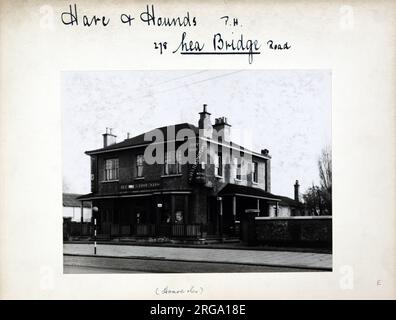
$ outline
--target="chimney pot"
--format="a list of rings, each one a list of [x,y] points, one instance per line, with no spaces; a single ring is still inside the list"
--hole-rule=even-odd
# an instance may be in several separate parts
[[[262,149],[261,152],[261,154],[267,156],[269,154],[269,150],[267,149]]]

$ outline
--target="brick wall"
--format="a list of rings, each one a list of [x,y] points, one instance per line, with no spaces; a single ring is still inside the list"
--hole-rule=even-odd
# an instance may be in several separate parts
[[[181,175],[172,176],[164,176],[164,164],[156,164],[150,165],[144,164],[143,174],[144,178],[137,177],[136,160],[136,155],[144,153],[144,147],[115,152],[107,153],[96,156],[97,160],[97,169],[94,177],[93,190],[97,190],[99,194],[107,194],[118,193],[119,189],[119,184],[125,184],[137,182],[161,181],[164,190],[180,190],[187,189],[191,187],[188,182],[188,165],[182,165]],[[105,181],[104,176],[105,159],[112,159],[117,157],[119,160],[119,177],[118,181]]]
[[[257,218],[254,220],[257,243],[271,245],[273,244],[299,246],[310,246],[331,248],[332,244],[332,217],[313,217],[299,217],[277,218]]]

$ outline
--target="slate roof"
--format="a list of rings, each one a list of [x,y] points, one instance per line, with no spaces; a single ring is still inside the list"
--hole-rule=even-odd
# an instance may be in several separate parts
[[[88,151],[84,152],[88,155],[97,153],[108,152],[114,150],[123,149],[125,148],[148,144],[151,141],[145,141],[144,137],[147,132],[131,138],[130,138],[118,143],[116,143],[106,147]],[[187,123],[182,123],[174,125],[175,129],[175,134],[182,129],[189,129],[193,130],[196,135],[199,135],[199,131],[198,127],[194,126],[193,124]],[[245,148],[231,141],[230,143],[224,142],[225,144],[238,149],[242,151],[250,152],[259,156],[263,156],[261,154]],[[168,125],[163,127],[154,129],[149,132],[156,130],[161,130],[164,136],[164,141],[168,141],[167,132]],[[266,157],[271,158],[269,155]]]
[[[81,207],[81,201],[78,200],[78,198],[82,196],[81,194],[69,193],[63,193],[63,207]],[[91,208],[91,204],[87,202],[84,202],[83,207],[86,208]]]
[[[294,206],[298,207],[302,206],[302,203],[295,200],[291,198],[283,196],[277,196],[281,199],[280,204],[281,205]]]
[[[128,139],[126,139],[123,141],[103,148],[87,151],[86,154],[97,153],[109,151],[122,148],[126,148],[134,146],[143,145],[151,142],[149,141],[145,141],[144,137],[146,133],[144,133]],[[175,134],[182,129],[189,129],[193,130],[198,135],[198,128],[192,124],[186,123],[182,123],[174,125],[175,129]],[[164,141],[167,141],[167,128],[170,126],[165,126],[163,127],[154,129],[147,132],[151,132],[155,130],[161,130],[164,136]]]

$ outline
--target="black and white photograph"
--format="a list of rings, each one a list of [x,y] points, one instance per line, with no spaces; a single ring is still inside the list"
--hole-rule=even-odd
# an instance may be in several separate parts
[[[253,317],[251,302],[257,302],[257,314],[264,316],[265,300],[282,300],[280,311],[297,309],[285,307],[284,300],[340,300],[395,299],[396,295],[396,196],[395,60],[396,2],[391,0],[317,1],[111,1],[79,0],[74,1],[2,0],[0,4],[0,177],[0,299],[31,300],[125,300],[128,314],[142,318],[164,317],[185,318],[201,315]],[[101,305],[83,308],[89,317],[95,317],[94,311],[114,313],[120,307],[105,308]],[[64,311],[76,310],[61,304]],[[128,303],[137,299],[136,307]]]
[[[330,70],[231,70],[68,71],[61,74],[63,198],[63,273],[208,273],[249,272],[332,272],[332,190],[331,91],[332,75]]]

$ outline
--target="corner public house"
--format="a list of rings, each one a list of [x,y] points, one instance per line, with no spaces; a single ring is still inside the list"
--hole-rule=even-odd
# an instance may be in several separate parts
[[[209,153],[213,159],[204,163],[200,157],[200,150],[196,150],[196,156],[192,163],[179,163],[179,153],[173,154],[174,162],[169,161],[170,152],[174,151],[164,150],[164,163],[148,164],[145,160],[145,149],[154,142],[147,140],[143,134],[115,143],[116,136],[108,129],[103,136],[104,144],[102,148],[85,152],[91,159],[91,193],[80,197],[81,202],[91,201],[94,209],[92,218],[97,220],[98,237],[145,237],[168,238],[198,238],[202,239],[232,237],[237,235],[240,220],[246,209],[255,209],[258,216],[277,216],[282,197],[271,194],[271,158],[266,148],[259,153],[248,150],[230,141],[230,126],[225,118],[217,118],[213,126],[205,104],[197,126],[186,123],[171,126],[175,133],[183,129],[187,129],[194,133],[196,139],[209,149]],[[179,140],[169,136],[169,126],[156,129],[163,133],[165,149],[168,142],[172,139],[177,149],[185,140]],[[247,162],[243,155],[249,155]],[[221,132],[214,138],[215,132]]]

